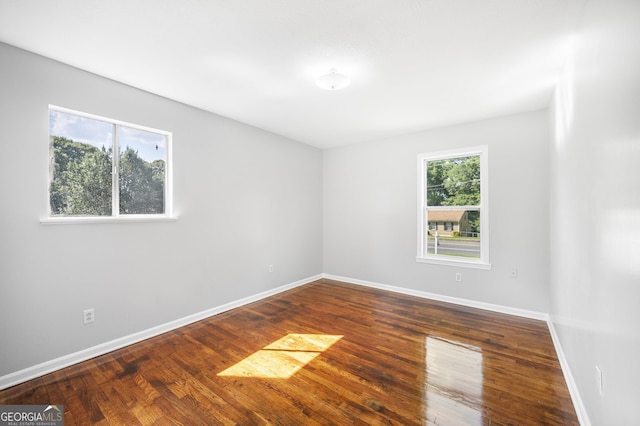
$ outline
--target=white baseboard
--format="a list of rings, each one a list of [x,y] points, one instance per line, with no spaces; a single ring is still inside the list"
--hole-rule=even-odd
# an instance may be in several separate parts
[[[548,314],[540,312],[527,310],[494,304],[432,293],[411,289],[345,277],[338,276],[327,274],[322,274],[323,278],[355,284],[389,291],[429,299],[449,303],[470,307],[496,312],[537,320],[548,321]]]
[[[79,351],[17,371],[0,377],[0,390],[19,384],[69,366],[145,340],[224,312],[271,296],[320,279],[322,274],[310,277],[266,291],[237,300],[154,327]]]
[[[547,322],[548,326],[561,368],[577,415],[581,426],[592,426],[585,407],[583,403],[576,383],[567,360],[562,349],[561,343],[551,316],[550,316]]]

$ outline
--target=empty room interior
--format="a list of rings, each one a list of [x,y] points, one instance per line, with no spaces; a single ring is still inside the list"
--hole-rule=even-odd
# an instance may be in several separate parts
[[[640,0],[328,0],[154,1],[0,0],[0,113],[3,135],[0,169],[0,410],[17,418],[22,406],[40,406],[63,417],[65,425],[102,424],[299,424],[472,425],[529,424],[640,425],[640,165]]]

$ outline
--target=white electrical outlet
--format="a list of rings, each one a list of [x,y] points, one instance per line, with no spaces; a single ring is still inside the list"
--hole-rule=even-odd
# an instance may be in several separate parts
[[[455,281],[458,282],[462,282],[462,274],[459,272],[458,271],[455,275]]]
[[[94,308],[90,308],[83,311],[83,323],[84,325],[95,322],[95,315]]]
[[[274,272],[274,265],[272,264],[268,266],[268,270],[270,273]]]
[[[516,279],[518,278],[518,270],[515,266],[511,271],[511,278]]]

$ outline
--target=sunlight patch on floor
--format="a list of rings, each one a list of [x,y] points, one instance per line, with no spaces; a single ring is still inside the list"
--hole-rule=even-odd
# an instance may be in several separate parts
[[[250,355],[241,361],[218,374],[218,376],[231,376],[265,378],[276,378],[285,379],[290,377],[342,338],[342,335],[306,334],[289,334],[266,346],[262,349]]]

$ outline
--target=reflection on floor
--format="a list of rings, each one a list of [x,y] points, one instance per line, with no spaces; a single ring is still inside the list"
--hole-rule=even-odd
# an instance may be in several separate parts
[[[446,413],[456,412],[458,418],[463,420],[466,425],[483,425],[482,417],[483,363],[483,356],[481,348],[471,345],[436,337],[426,337],[426,368],[427,372],[426,385],[426,418],[434,418],[434,423],[438,423],[437,418],[447,418]]]

